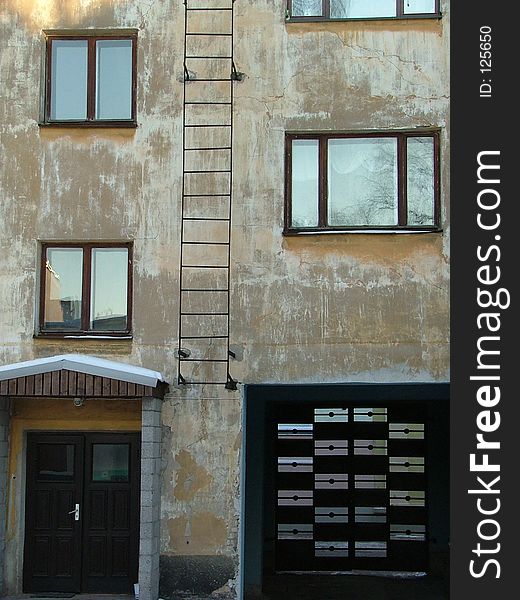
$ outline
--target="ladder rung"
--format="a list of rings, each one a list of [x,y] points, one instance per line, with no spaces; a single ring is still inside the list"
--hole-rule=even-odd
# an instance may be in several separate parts
[[[196,339],[226,339],[230,337],[228,335],[224,335],[216,336],[215,335],[211,336],[181,336],[183,335],[179,336],[179,339],[183,340]]]
[[[187,105],[231,105],[231,101],[189,101],[184,103]]]
[[[229,269],[228,265],[221,266],[209,265],[181,265],[182,268],[186,268],[205,269]]]
[[[184,221],[211,221],[224,222],[228,222],[231,220],[228,218],[204,217],[182,217],[183,222]]]
[[[206,381],[202,382],[198,381],[184,381],[183,384],[186,385],[226,385],[227,381],[226,382],[222,381],[217,382],[213,381]]]
[[[221,127],[226,127],[230,128],[232,124],[185,124],[184,127],[187,128],[209,128],[216,127],[214,128]]]
[[[217,289],[197,288],[181,288],[180,291],[183,292],[202,292],[221,293],[225,293],[229,292],[229,288],[223,289]]]
[[[231,7],[201,7],[189,8],[187,5],[186,9],[188,12],[195,11],[230,11],[234,9]]]
[[[181,312],[180,315],[183,316],[228,316],[229,313],[225,312],[214,313],[206,312]]]
[[[179,361],[182,362],[201,362],[222,363],[226,363],[229,361],[226,359],[195,359],[185,358],[179,357]]]
[[[191,83],[204,82],[227,82],[234,81],[233,79],[229,78],[189,78],[184,81],[186,81]]]
[[[225,150],[229,150],[233,149],[229,146],[224,146],[226,147],[208,147],[188,148],[184,148],[184,151],[198,151],[196,150],[205,151],[210,151]]]
[[[222,59],[229,60],[233,59],[233,56],[221,56],[223,55],[215,56],[217,55],[211,56],[204,56],[198,55],[196,56],[186,56],[185,59]]]
[[[213,173],[231,173],[231,169],[219,170],[211,170],[207,169],[209,170],[186,170],[182,173],[187,174],[194,174]]]
[[[221,363],[228,362],[227,359],[223,358],[179,358],[179,362],[212,362]]]
[[[223,193],[219,194],[184,194],[184,197],[229,197],[232,195],[229,193]]]
[[[201,245],[222,246],[229,246],[231,242],[221,242],[199,241],[182,241],[183,246],[184,245]]]
[[[225,37],[231,37],[232,33],[209,32],[208,32],[186,32],[185,36],[206,36]]]

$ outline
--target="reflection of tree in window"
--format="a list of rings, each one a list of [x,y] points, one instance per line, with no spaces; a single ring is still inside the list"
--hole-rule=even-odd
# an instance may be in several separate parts
[[[290,227],[296,228],[407,227],[434,227],[437,221],[436,208],[437,179],[435,154],[437,146],[437,134],[426,134],[418,135],[409,133],[389,134],[382,133],[376,135],[358,136],[354,135],[336,136],[323,134],[312,138],[291,139],[290,184],[289,191]],[[323,190],[320,181],[327,185]]]
[[[329,17],[333,19],[378,18],[397,17],[397,12],[398,0],[329,0],[329,14],[324,13],[327,9],[323,7],[322,0],[292,0],[291,11],[292,16],[297,17],[307,17],[320,16]],[[403,7],[404,15],[434,14],[436,10],[436,0],[405,0]]]
[[[333,19],[350,18],[391,17],[396,16],[396,0],[330,0],[330,15],[323,15],[322,0],[292,0],[292,16],[329,16]]]
[[[322,16],[322,0],[292,0],[292,16]]]
[[[354,226],[359,225],[372,226],[390,226],[398,224],[397,139],[374,138],[376,139],[345,139],[329,140],[328,157],[328,168],[329,190],[328,205],[329,209],[328,224],[332,226]],[[434,224],[434,141],[432,137],[409,137],[407,143],[407,225],[416,226],[430,226]]]
[[[430,137],[412,137],[407,139],[407,189],[408,225],[433,225],[434,221],[434,140]]]
[[[397,140],[393,138],[353,138],[328,140],[328,224],[332,226],[390,226],[398,223],[397,205]]]

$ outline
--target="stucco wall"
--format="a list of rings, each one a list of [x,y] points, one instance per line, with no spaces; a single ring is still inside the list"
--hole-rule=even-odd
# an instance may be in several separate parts
[[[297,24],[286,22],[283,0],[237,0],[235,7],[235,61],[246,80],[235,84],[235,134],[231,290],[231,343],[239,359],[231,365],[231,374],[241,382],[446,381],[448,377],[449,128],[448,49],[449,2],[442,2],[443,19],[433,20]],[[2,226],[0,241],[0,364],[71,351],[99,355],[160,370],[175,385],[181,188],[183,2],[179,0],[4,0],[0,9],[0,219]],[[350,234],[283,237],[284,131],[347,131],[431,127],[441,128],[441,199],[443,232],[418,235]],[[237,560],[241,429],[241,393],[210,387],[182,390],[173,385],[163,407],[163,452],[162,553],[166,555],[225,555]],[[42,29],[138,27],[137,130],[87,130],[39,128]],[[132,341],[34,340],[38,284],[38,240],[134,240],[134,320]]]

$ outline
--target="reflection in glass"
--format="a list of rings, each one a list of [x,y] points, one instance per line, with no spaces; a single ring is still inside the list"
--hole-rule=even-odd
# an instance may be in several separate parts
[[[383,17],[396,17],[396,0],[330,0],[330,18],[360,18]]]
[[[322,16],[322,0],[292,0],[292,4],[291,11],[292,16]]]
[[[396,138],[349,138],[328,140],[328,224],[332,226],[392,226],[398,223],[397,199],[398,195],[397,142]]]
[[[430,137],[412,137],[407,139],[407,191],[408,213],[408,225],[419,225],[430,226],[434,224],[434,139]]]
[[[74,445],[70,444],[37,444],[37,476],[39,481],[58,481],[71,480],[74,476]]]
[[[96,79],[96,119],[108,119],[115,120],[132,118],[131,108],[132,104],[132,40],[97,40],[96,45],[96,64],[97,68]]]
[[[94,248],[92,252],[91,295],[91,309],[90,328],[94,330],[119,331],[127,329],[128,281],[128,250],[124,248]]]
[[[53,40],[51,48],[51,95],[50,118],[54,120],[86,120],[87,114],[87,40]]]
[[[435,0],[404,0],[404,14],[431,14],[436,12]]]
[[[129,448],[128,444],[93,444],[92,469],[92,481],[100,481],[123,482],[129,480]]]
[[[81,311],[83,250],[79,248],[48,248],[46,258],[45,281],[44,327],[50,329],[54,328],[65,329],[81,329]]]
[[[292,227],[316,227],[318,224],[318,151],[319,145],[318,140],[292,140]]]

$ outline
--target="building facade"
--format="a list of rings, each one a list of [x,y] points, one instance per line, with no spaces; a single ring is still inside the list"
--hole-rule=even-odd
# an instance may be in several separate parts
[[[281,571],[351,570],[429,571],[447,548],[446,452],[449,361],[449,0],[305,1],[299,0],[169,0],[5,0],[0,9],[0,244],[0,590],[6,594],[37,591],[129,592],[137,582],[142,600],[171,596],[177,590],[212,591],[223,587],[236,596],[259,593],[267,577]],[[328,516],[334,520],[335,535],[319,524]],[[412,446],[399,445],[412,432]],[[321,480],[334,487],[322,493]]]

